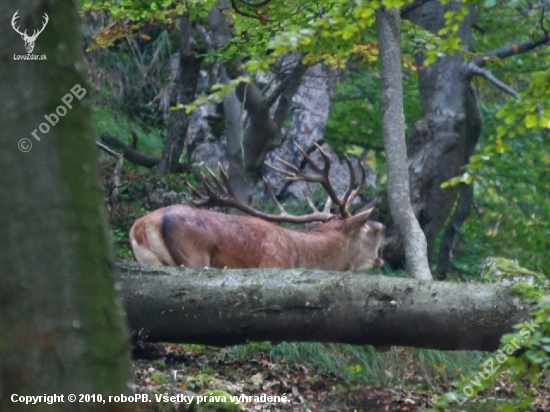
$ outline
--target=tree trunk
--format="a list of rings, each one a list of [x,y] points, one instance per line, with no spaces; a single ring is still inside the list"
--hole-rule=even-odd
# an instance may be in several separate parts
[[[318,63],[307,70],[298,89],[292,99],[292,108],[289,118],[289,125],[282,133],[282,145],[273,150],[266,156],[266,160],[273,165],[279,164],[277,158],[283,159],[295,165],[303,167],[308,165],[303,161],[302,156],[293,143],[298,143],[306,152],[315,155],[315,148],[314,144],[323,139],[329,115],[330,100],[338,72],[331,67],[322,63]],[[280,174],[265,166],[263,172],[275,194],[282,198],[288,195],[292,195],[301,201],[305,200],[304,189],[308,187],[307,183],[290,181]],[[335,155],[331,170],[331,180],[337,190],[346,188],[349,181],[349,170],[342,160],[341,168],[336,163],[338,159]],[[265,188],[260,195],[263,200],[269,198],[269,192]]]
[[[155,267],[120,260],[117,265],[119,269],[122,294],[129,324],[138,337],[144,340],[209,344],[224,346],[254,341],[302,341],[335,342],[381,346],[396,345],[450,350],[463,349],[495,350],[498,346],[501,335],[512,330],[512,325],[527,319],[528,313],[537,306],[531,302],[521,302],[510,293],[511,286],[449,283],[302,269],[202,270],[182,268]]]
[[[454,239],[468,215],[474,200],[474,189],[473,184],[460,183],[459,190],[459,196],[456,208],[443,233],[438,258],[437,272],[441,274],[446,278],[450,271],[451,267],[452,249],[454,245]],[[469,163],[470,159],[474,152],[480,137],[482,130],[482,117],[477,98],[474,88],[471,85],[467,98],[465,110],[466,117],[465,128],[465,142],[464,157],[463,161],[465,165]]]
[[[181,44],[178,73],[172,93],[171,105],[184,104],[188,104],[194,101],[201,68],[202,58],[192,38],[192,23],[190,22],[188,13],[184,13],[181,18],[180,33]],[[164,176],[177,171],[181,155],[184,148],[190,119],[190,115],[184,109],[171,112],[168,129],[168,133],[159,165],[159,169]]]
[[[128,343],[113,273],[114,268],[102,199],[103,191],[98,177],[97,149],[94,145],[90,111],[81,99],[86,92],[84,76],[80,70],[84,67],[78,28],[78,16],[73,2],[60,0],[25,2],[7,0],[0,3],[0,50],[2,65],[0,72],[0,89],[3,99],[0,115],[0,225],[2,232],[0,257],[0,411],[46,410],[51,411],[128,411],[122,404],[69,403],[68,394],[118,395],[129,392],[130,368]],[[37,39],[33,53],[46,56],[47,60],[36,61],[16,60],[13,55],[26,55],[24,42],[11,26],[10,20],[17,9],[19,30],[28,32],[41,28],[47,12],[49,21]],[[31,406],[12,402],[11,395],[64,395],[66,402]]]
[[[236,87],[235,94],[248,117],[244,131],[240,136],[233,132],[227,135],[229,149],[235,149],[230,154],[230,163],[229,178],[235,195],[246,203],[250,202],[252,191],[261,176],[261,170],[267,151],[272,150],[280,134],[284,120],[288,117],[290,110],[293,96],[299,87],[301,79],[308,67],[303,65],[299,59],[292,69],[281,82],[274,99],[264,98],[260,89],[254,82],[242,83]],[[220,10],[228,7],[228,2],[223,0],[221,9],[216,7],[210,13],[208,19],[212,32],[211,44],[215,49],[227,44],[232,36],[226,16]],[[240,60],[237,58],[230,62],[225,67],[228,77],[232,79],[249,74],[242,69]],[[271,107],[277,100],[277,107],[272,116]],[[240,139],[237,143],[236,139]]]
[[[459,175],[464,162],[465,122],[466,118],[465,109],[468,92],[470,88],[470,78],[465,69],[464,55],[459,52],[452,56],[443,56],[427,67],[423,67],[424,57],[421,53],[417,58],[420,95],[424,116],[414,127],[411,134],[408,152],[412,207],[426,236],[428,256],[432,255],[434,243],[453,207],[457,192],[456,188],[441,188],[441,183]],[[457,7],[455,3],[443,5],[439,2],[427,2],[405,14],[408,19],[435,34],[444,26],[444,12]],[[403,259],[403,239],[396,235],[397,229],[389,227],[384,254],[384,259],[393,266],[399,266]],[[471,12],[463,21],[458,34],[468,50],[471,44],[471,28],[474,14]]]
[[[391,215],[404,241],[406,261],[406,267],[409,275],[417,279],[432,280],[427,255],[426,239],[417,221],[411,206],[409,184],[409,178],[404,129],[403,98],[401,60],[401,35],[400,26],[401,22],[399,10],[381,8],[376,12],[376,17],[381,65],[381,77],[382,81],[381,104],[384,143],[388,173],[388,197]]]

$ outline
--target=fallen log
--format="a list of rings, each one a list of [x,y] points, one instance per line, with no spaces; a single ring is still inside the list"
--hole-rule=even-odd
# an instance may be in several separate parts
[[[332,272],[298,269],[247,269],[231,270],[174,268],[150,266],[128,261],[118,261],[117,265],[120,278],[122,296],[130,329],[142,340],[158,342],[196,343],[223,346],[255,341],[290,342],[301,341],[334,342],[383,346],[406,346],[450,350],[496,350],[502,335],[512,330],[514,324],[527,320],[530,312],[536,308],[536,302],[522,301],[512,293],[510,285],[437,282],[345,272]]]

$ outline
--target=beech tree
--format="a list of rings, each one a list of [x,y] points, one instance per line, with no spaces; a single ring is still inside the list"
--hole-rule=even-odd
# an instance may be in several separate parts
[[[399,10],[382,7],[376,13],[381,65],[382,91],[381,98],[382,123],[388,172],[388,199],[391,213],[394,221],[404,241],[405,247],[406,264],[409,275],[418,279],[432,279],[428,261],[426,240],[412,209],[410,200],[409,177],[407,163],[403,106],[403,96],[401,62],[401,25]]]
[[[120,395],[129,393],[131,376],[127,335],[113,275],[113,262],[98,172],[97,152],[89,108],[85,104],[87,92],[75,4],[66,0],[30,2],[7,0],[0,3],[0,53],[3,64],[0,70],[0,87],[4,100],[0,115],[0,188],[0,224],[3,232],[0,255],[0,411],[46,410],[51,411],[127,411],[124,405],[113,403],[67,402],[68,394]],[[9,22],[13,17],[20,31],[28,33],[45,27],[36,40],[33,54],[47,56],[44,60],[20,60],[13,56],[27,56],[24,42]],[[65,402],[34,405],[11,401],[13,395],[64,395]]]

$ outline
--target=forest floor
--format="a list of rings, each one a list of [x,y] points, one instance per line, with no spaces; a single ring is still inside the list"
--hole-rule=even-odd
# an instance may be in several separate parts
[[[453,389],[450,383],[423,382],[416,370],[416,364],[405,365],[411,380],[401,385],[387,386],[368,386],[353,380],[345,380],[319,367],[310,367],[283,359],[272,364],[268,354],[257,353],[242,360],[237,360],[224,349],[194,345],[150,344],[140,343],[134,347],[134,361],[136,392],[148,393],[151,399],[156,394],[181,394],[188,396],[203,394],[211,390],[222,390],[234,396],[286,396],[289,402],[266,402],[258,398],[249,398],[240,409],[204,409],[212,412],[221,410],[319,412],[422,411],[431,408],[436,397]],[[466,411],[495,411],[500,401],[512,398],[515,389],[503,380],[498,385],[463,404],[447,410]],[[534,411],[541,412],[550,411],[550,388],[543,385],[523,384],[521,390],[534,389]],[[181,412],[196,411],[184,403],[162,403],[152,402],[143,412]]]

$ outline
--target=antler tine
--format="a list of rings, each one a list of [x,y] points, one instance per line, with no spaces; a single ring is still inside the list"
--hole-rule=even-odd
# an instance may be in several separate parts
[[[12,25],[12,26],[17,33],[23,36],[24,35],[26,35],[26,29],[25,32],[21,32],[19,29],[20,26],[15,27],[17,20],[19,17],[19,11],[17,10],[14,14],[11,21]]]
[[[350,181],[345,193],[342,202],[346,205],[346,209],[349,205],[348,202],[349,198],[353,191],[354,185],[355,187],[356,178],[355,171],[353,167],[353,165],[347,154],[344,157],[347,165],[350,172]]]
[[[191,203],[195,206],[216,206],[212,202],[211,198],[201,193],[192,185],[188,182],[186,182],[187,186],[190,190],[193,196],[194,196],[199,200],[191,200]],[[205,185],[206,179],[202,174],[203,184],[204,190],[208,193],[212,193],[209,186],[207,189],[207,182]]]
[[[186,184],[189,190],[191,191],[192,195],[200,199],[201,199],[201,203],[209,199],[208,198],[202,194],[192,185],[188,182],[186,182]],[[203,205],[198,202],[192,201],[192,203],[196,206],[201,206]]]
[[[361,193],[364,188],[366,184],[366,174],[365,169],[363,165],[359,163],[359,165],[361,172],[361,181],[358,187],[352,192],[350,197],[348,198],[346,203],[346,207],[349,207],[355,198]]]
[[[218,167],[220,172],[220,175],[224,184],[224,188],[229,196],[232,198],[236,199],[237,198],[234,193],[230,183],[229,178],[225,170],[221,164],[222,163],[218,163]]]
[[[315,212],[319,212],[315,205],[309,196],[304,193],[305,198],[310,208]],[[324,209],[323,212],[325,212]]]
[[[328,156],[321,148],[316,142],[314,145],[320,152],[323,157],[325,164],[324,168],[322,169],[317,165],[299,144],[294,140],[293,143],[307,162],[308,162],[310,166],[316,173],[325,174],[328,176],[328,173],[330,169],[330,160]]]
[[[267,162],[264,162],[265,165],[275,171],[283,175],[288,179],[291,180],[295,180],[298,174],[302,173],[293,165],[277,157],[276,159],[280,162],[284,164],[286,166],[292,169],[294,173],[292,173],[274,166]]]
[[[281,215],[288,215],[288,214],[282,205],[277,199],[273,191],[266,178],[264,176],[263,178],[264,182],[268,190],[270,196],[273,201],[274,202],[281,213]]]
[[[211,199],[213,203],[218,200],[222,200],[216,194],[213,188],[205,175],[203,174],[202,176],[203,188],[206,193],[210,201]],[[217,205],[215,204],[211,204],[215,206]],[[216,181],[216,179],[213,180]]]
[[[351,175],[351,181],[349,186],[343,199],[339,198],[330,181],[329,175],[331,164],[331,160],[328,154],[316,143],[313,144],[320,153],[324,161],[324,165],[321,169],[298,143],[294,141],[293,143],[310,166],[314,173],[310,174],[303,173],[295,166],[279,158],[276,159],[287,167],[291,169],[293,173],[278,168],[266,163],[268,167],[286,176],[289,180],[321,183],[332,202],[338,206],[340,215],[343,219],[350,216],[348,209],[347,199],[353,194],[353,187],[355,184],[355,174],[349,158],[347,160]],[[322,213],[327,213],[325,209]]]
[[[329,197],[328,197],[324,207],[323,210],[324,213],[330,213],[330,211],[332,204],[332,199]]]
[[[215,174],[214,174],[210,168],[206,167],[206,169],[210,175],[210,177],[213,181],[219,191],[224,192],[225,189],[221,184],[219,180]],[[220,164],[218,164],[218,167],[220,167]],[[203,175],[202,175],[203,177],[205,176]]]
[[[218,166],[224,186],[208,166],[206,169],[217,190],[227,197],[225,199],[217,195],[215,190],[207,176],[201,174],[203,189],[206,195],[201,193],[192,185],[188,181],[186,183],[192,194],[200,200],[191,202],[196,206],[231,206],[231,203],[235,196],[229,183],[227,174],[219,162]]]

